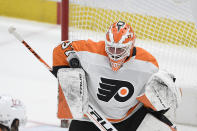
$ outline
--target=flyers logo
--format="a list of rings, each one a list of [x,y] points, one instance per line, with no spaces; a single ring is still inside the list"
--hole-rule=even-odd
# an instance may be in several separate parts
[[[100,87],[99,89],[98,87],[98,93],[97,95],[100,100],[107,102],[112,98],[114,97],[114,99],[120,102],[124,102],[128,100],[133,94],[134,92],[134,88],[132,84],[126,81],[114,80],[113,79],[101,78],[101,83],[99,83]]]

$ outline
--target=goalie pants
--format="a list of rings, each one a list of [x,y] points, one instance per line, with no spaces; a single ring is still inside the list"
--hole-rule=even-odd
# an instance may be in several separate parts
[[[139,125],[140,125],[147,113],[147,109],[144,107],[142,107],[131,116],[125,120],[121,122],[113,124],[116,128],[119,131],[136,131]],[[101,131],[93,124],[95,123],[84,121],[72,120],[71,125],[70,123],[69,131]]]

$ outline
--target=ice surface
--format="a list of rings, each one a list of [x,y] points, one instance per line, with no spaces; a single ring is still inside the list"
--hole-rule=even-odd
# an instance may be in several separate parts
[[[28,51],[25,47],[10,34],[9,35],[8,30],[9,26],[14,26],[17,30],[31,47],[51,66],[52,64],[52,51],[55,46],[61,41],[61,35],[60,26],[56,25],[46,24],[23,20],[14,19],[12,18],[0,17],[0,94],[6,94],[11,95],[18,98],[22,100],[26,106],[28,121],[27,125],[25,127],[21,127],[21,131],[67,131],[67,129],[61,128],[59,127],[60,121],[57,117],[57,95],[58,91],[56,78]],[[197,131],[197,128],[188,126],[180,125],[179,127],[179,131]]]

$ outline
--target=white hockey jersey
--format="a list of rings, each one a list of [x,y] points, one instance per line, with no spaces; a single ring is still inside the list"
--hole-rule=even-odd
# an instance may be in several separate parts
[[[143,49],[138,47],[134,47],[132,51],[132,55],[127,59],[123,65],[117,72],[112,70],[110,66],[109,59],[105,51],[105,41],[95,42],[88,40],[81,40],[79,41],[66,41],[56,47],[53,52],[53,69],[57,69],[62,67],[69,66],[67,59],[70,53],[74,51],[79,59],[81,66],[85,71],[87,75],[87,82],[88,86],[89,98],[90,102],[99,109],[108,120],[114,122],[118,122],[128,117],[135,109],[139,103],[136,99],[144,90],[144,86],[152,74],[158,71],[158,64],[155,58],[149,53]],[[59,102],[59,117],[68,118],[69,120],[69,113],[65,106],[67,106],[64,98],[60,98]],[[63,97],[62,95],[58,97]]]

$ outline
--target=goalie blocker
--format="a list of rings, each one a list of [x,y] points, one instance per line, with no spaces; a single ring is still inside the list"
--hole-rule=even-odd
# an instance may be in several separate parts
[[[103,116],[100,111],[93,106],[88,100],[88,95],[86,79],[85,73],[83,69],[79,68],[63,68],[58,70],[57,77],[63,91],[63,93],[67,102],[68,106],[67,110],[69,110],[70,114],[69,116],[66,116],[67,118],[75,120],[79,120],[86,121],[88,120],[86,116],[85,118],[85,114],[101,131],[117,131],[113,125],[107,120]]]
[[[59,69],[57,75],[59,83],[60,84],[67,102],[70,111],[72,116],[70,117],[73,119],[82,119],[84,116],[84,112],[85,114],[87,112],[88,104],[87,84],[86,82],[85,73],[81,68],[80,68],[61,68],[63,69]]]

